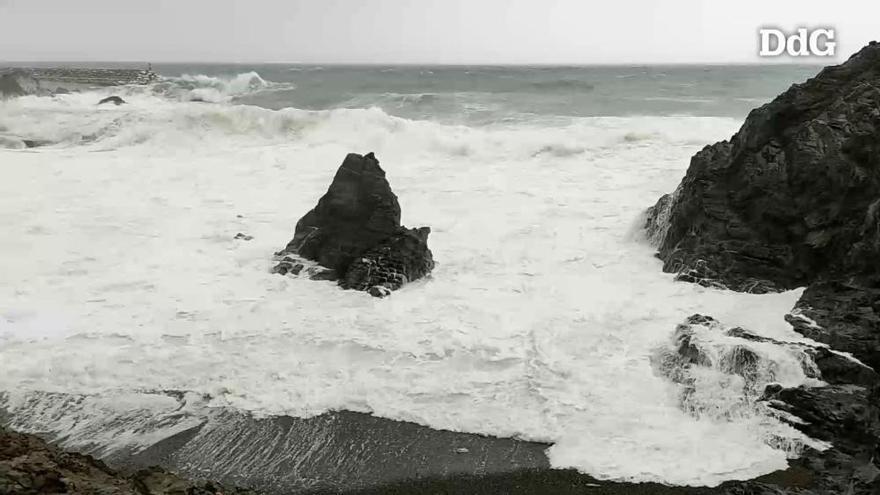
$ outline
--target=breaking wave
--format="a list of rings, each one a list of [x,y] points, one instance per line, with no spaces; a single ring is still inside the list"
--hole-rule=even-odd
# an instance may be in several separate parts
[[[231,101],[235,98],[271,90],[284,90],[295,89],[295,85],[291,83],[277,83],[265,80],[260,74],[254,71],[250,71],[230,76],[212,76],[201,74],[192,75],[188,74],[177,77],[168,77],[155,86],[155,91],[161,94],[175,96],[184,100],[209,102],[218,103]]]
[[[707,418],[713,421],[729,421],[754,420],[763,425],[765,441],[770,446],[784,451],[788,457],[797,457],[805,445],[822,450],[828,446],[810,438],[790,427],[773,420],[780,412],[770,409],[761,399],[767,386],[773,384],[789,387],[823,385],[821,374],[810,351],[815,348],[800,343],[782,342],[754,335],[740,328],[728,328],[710,317],[695,314],[678,327],[669,343],[660,347],[652,357],[659,373],[680,385],[680,406],[686,412],[698,418]]]
[[[5,148],[20,148],[23,140],[66,147],[83,145],[106,149],[141,145],[186,146],[216,139],[235,139],[250,145],[298,142],[358,141],[364,149],[381,145],[391,139],[397,140],[399,146],[411,149],[419,148],[455,156],[517,156],[533,158],[576,158],[591,150],[610,150],[622,143],[644,146],[684,145],[693,141],[704,141],[731,127],[736,121],[721,117],[672,117],[655,116],[571,118],[552,126],[529,121],[477,127],[395,117],[379,107],[312,110],[289,108],[274,110],[244,104],[212,103],[208,99],[227,100],[237,95],[277,88],[254,73],[244,73],[229,79],[221,79],[205,76],[184,76],[178,84],[192,95],[201,95],[198,102],[171,99],[134,87],[118,87],[97,92],[72,93],[47,97],[26,96],[0,103],[0,127]],[[96,102],[108,94],[120,94],[127,100],[127,105],[96,107]],[[403,97],[402,101],[436,103],[437,95],[426,94]]]

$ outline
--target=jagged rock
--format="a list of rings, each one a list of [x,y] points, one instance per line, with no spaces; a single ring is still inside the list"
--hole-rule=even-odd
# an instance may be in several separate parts
[[[650,237],[657,243],[665,271],[683,274],[684,279],[709,285],[720,284],[738,291],[762,292],[800,287],[820,278],[854,274],[880,274],[880,175],[880,44],[872,43],[841,65],[823,69],[817,76],[804,83],[795,85],[771,102],[752,111],[733,139],[706,147],[694,156],[684,179],[672,195],[663,197],[649,210],[646,224]]]
[[[297,275],[304,269],[304,265],[293,258],[289,257],[286,257],[272,269],[272,272],[283,275],[289,274],[293,275]]]
[[[159,468],[144,469],[130,475],[122,474],[108,467],[105,463],[90,456],[64,451],[48,444],[38,437],[14,432],[0,426],[0,493],[23,495],[70,493],[76,494],[131,495],[216,495],[220,493],[231,495],[256,494],[252,491],[223,486],[212,482],[187,480]]]
[[[358,290],[367,290],[373,287],[384,287],[390,290],[396,290],[408,282],[426,276],[434,267],[432,254],[427,244],[430,228],[423,227],[416,229],[402,229],[376,247],[369,250],[351,264],[342,283],[343,288]]]
[[[327,192],[319,201],[316,207],[300,219],[296,226],[294,237],[283,250],[275,254],[282,261],[272,269],[276,273],[293,273],[296,265],[285,258],[289,255],[297,255],[309,260],[317,261],[322,268],[309,269],[309,278],[316,280],[338,280],[343,288],[370,292],[378,297],[384,297],[385,292],[374,287],[396,290],[406,283],[428,275],[434,265],[432,255],[427,246],[427,240],[430,228],[407,229],[399,224],[401,213],[399,203],[373,153],[367,155],[349,154],[338,170]]]
[[[880,370],[880,287],[866,287],[859,284],[838,281],[816,282],[808,287],[796,305],[795,310],[785,318],[798,332],[811,339],[827,344],[835,349],[848,352],[875,370]]]
[[[806,466],[817,474],[816,484],[827,493],[846,493],[856,495],[874,495],[880,492],[880,384],[869,388],[846,385],[813,388],[803,387],[792,388],[768,387],[764,399],[773,407],[798,417],[802,421],[790,422],[792,426],[815,438],[827,441],[833,446],[824,452],[806,451],[803,459]]]
[[[803,491],[784,489],[753,482],[737,483],[730,486],[724,493],[787,494],[793,493],[806,494],[852,493],[859,495],[876,495],[880,487],[880,381],[874,370],[823,347],[797,342],[787,342],[761,336],[739,327],[727,329],[718,321],[706,315],[693,315],[677,326],[671,347],[660,352],[660,371],[673,381],[682,385],[681,408],[687,412],[701,414],[700,404],[693,402],[699,384],[696,380],[690,369],[711,368],[728,375],[743,377],[743,401],[764,401],[772,408],[785,413],[779,417],[812,438],[827,442],[832,446],[821,452],[805,445],[797,464],[809,480],[808,489]],[[793,355],[802,357],[801,366],[807,377],[819,370],[814,376],[829,382],[828,386],[786,388],[773,382],[775,369],[756,349],[769,344],[782,347]]]
[[[842,65],[825,69],[804,84],[795,85],[770,103],[752,111],[736,136],[697,152],[677,190],[660,198],[647,212],[645,228],[668,272],[674,272],[680,280],[756,294],[810,285],[786,320],[800,333],[831,348],[765,339],[739,327],[726,331],[728,337],[781,346],[800,353],[802,368],[808,377],[822,378],[829,386],[788,388],[769,384],[762,395],[769,405],[794,417],[790,424],[813,438],[828,441],[832,447],[822,452],[807,448],[798,462],[811,479],[808,490],[799,493],[878,495],[880,487],[880,367],[880,163],[880,45],[874,41]],[[691,366],[718,365],[695,338],[694,325],[717,326],[715,321],[697,315],[676,330],[677,351],[663,360],[669,377],[687,385],[687,371],[668,371]],[[741,375],[748,381],[755,355],[725,351],[731,364],[725,372]],[[765,493],[760,485],[735,485],[735,493]],[[834,351],[849,352],[863,364]]]
[[[880,376],[872,369],[856,361],[824,347],[798,342],[788,342],[761,336],[740,327],[726,329],[721,323],[711,317],[697,314],[689,317],[677,327],[673,337],[676,357],[681,365],[691,365],[708,367],[716,366],[725,373],[740,375],[749,383],[756,381],[758,371],[757,367],[760,356],[749,346],[748,342],[770,343],[787,349],[801,360],[801,367],[806,376],[819,379],[833,385],[853,384],[860,386],[870,386],[880,381]],[[704,343],[695,336],[695,330],[697,326],[707,328],[721,335],[741,339],[742,343],[729,342],[722,353],[708,353]]]
[[[863,386],[869,386],[878,381],[880,377],[873,369],[825,347],[810,345],[799,342],[786,342],[757,335],[739,327],[730,329],[725,333],[729,336],[757,342],[767,342],[800,350],[811,360],[815,367],[814,369],[810,363],[804,363],[803,370],[807,376],[823,380],[830,384],[855,384]]]
[[[104,98],[98,102],[98,106],[107,103],[112,103],[118,106],[119,105],[124,104],[127,102],[125,100],[118,96],[111,96]]]
[[[400,226],[400,207],[396,196],[392,191],[378,162],[372,152],[364,156],[352,153],[347,156],[338,170],[327,192],[319,201],[316,207],[298,221],[293,238],[281,254],[294,253],[343,273],[355,258],[395,233]]]

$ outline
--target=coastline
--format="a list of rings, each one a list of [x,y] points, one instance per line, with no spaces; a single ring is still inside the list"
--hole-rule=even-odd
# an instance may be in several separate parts
[[[119,477],[136,477],[145,471],[169,473],[202,483],[240,487],[266,495],[297,494],[465,493],[484,494],[496,493],[549,494],[583,493],[624,495],[669,494],[705,495],[743,493],[772,493],[776,489],[808,487],[813,478],[794,460],[788,469],[768,474],[752,480],[726,482],[716,487],[690,487],[659,484],[599,480],[571,469],[552,469],[544,451],[550,444],[433,429],[413,423],[385,419],[362,413],[346,411],[333,412],[306,419],[285,416],[262,418],[227,411],[196,427],[174,434],[135,454],[116,453],[102,459]],[[39,438],[64,444],[64,436],[43,432]]]

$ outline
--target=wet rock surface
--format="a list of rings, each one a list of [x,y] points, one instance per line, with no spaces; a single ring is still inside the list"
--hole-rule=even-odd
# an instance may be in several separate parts
[[[773,407],[791,414],[802,421],[792,421],[792,426],[815,438],[827,441],[832,444],[831,448],[822,452],[807,449],[801,460],[806,468],[815,473],[816,493],[840,493],[872,495],[880,493],[880,389],[875,385],[870,388],[848,385],[835,385],[826,387],[768,388],[765,397]]]
[[[799,489],[751,485],[733,488],[731,493],[782,493],[876,495],[880,492],[880,329],[880,183],[880,44],[872,42],[842,65],[823,69],[814,79],[793,86],[770,103],[752,111],[734,138],[705,148],[694,156],[686,175],[676,191],[659,199],[648,211],[645,226],[650,240],[657,244],[664,271],[676,273],[677,280],[745,292],[763,293],[808,286],[786,319],[796,332],[829,347],[772,340],[739,327],[725,331],[728,337],[801,351],[804,375],[825,381],[825,385],[788,387],[770,382],[758,400],[780,413],[779,417],[804,434],[831,445],[825,450],[804,446],[801,458],[791,462],[811,480]],[[717,357],[697,343],[693,325],[717,325],[710,317],[694,315],[676,330],[674,351],[664,356],[670,378],[688,386],[688,366],[718,366]],[[756,368],[759,357],[747,347],[728,350],[729,364],[723,371],[742,377],[746,383],[761,383],[755,377],[763,371],[765,380],[774,376],[772,367]]]
[[[380,298],[408,282],[427,276],[435,265],[427,241],[431,228],[408,229],[400,225],[401,212],[397,197],[393,192],[378,161],[372,153],[363,156],[352,153],[347,156],[338,170],[328,190],[315,207],[298,221],[293,238],[284,249],[276,254],[280,262],[273,268],[273,272],[282,274],[299,273],[297,256],[316,262],[327,269],[308,274],[315,280],[339,280],[342,288],[366,291]]]
[[[432,254],[427,244],[430,228],[424,227],[417,229],[402,229],[375,247],[369,250],[351,264],[341,284],[344,288],[358,290],[370,290],[375,287],[395,290],[412,280],[416,280],[429,274],[434,266]]]
[[[768,104],[752,111],[739,131],[731,139],[708,146],[694,156],[684,179],[675,192],[660,199],[648,214],[647,229],[658,246],[665,271],[677,273],[685,280],[710,285],[722,285],[737,291],[760,292],[799,287],[821,278],[838,278],[852,274],[873,275],[880,273],[880,221],[880,44],[873,42],[842,65],[826,68],[805,83],[795,85]]]
[[[64,451],[48,444],[38,437],[14,432],[0,426],[0,494],[20,495],[35,494],[167,495],[241,495],[257,493],[249,490],[227,487],[211,482],[193,482],[156,467],[138,470],[129,474],[122,474],[110,468],[103,462],[87,455]]]
[[[796,331],[811,339],[827,344],[831,347],[851,354],[876,370],[880,369],[880,286],[871,287],[852,281],[828,281],[814,283],[807,288],[798,302],[794,311],[786,319]]]
[[[741,401],[728,401],[729,410],[736,416],[752,403],[754,408],[766,407],[779,412],[778,418],[812,439],[827,443],[828,448],[804,444],[799,446],[800,457],[790,463],[809,481],[798,488],[748,484],[748,489],[733,482],[728,483],[733,493],[876,494],[880,488],[880,384],[876,372],[855,360],[818,345],[781,341],[760,336],[740,327],[727,329],[718,321],[708,316],[692,315],[676,328],[671,347],[659,356],[656,363],[661,373],[682,386],[681,406],[684,411],[699,415],[705,414],[705,405],[714,408],[719,404],[700,404],[696,398],[699,394],[697,377],[705,376],[705,371],[692,370],[712,370],[740,379],[741,387]],[[776,382],[784,364],[764,354],[760,347],[769,345],[789,354],[802,369],[805,376],[825,381],[811,386],[786,387]]]

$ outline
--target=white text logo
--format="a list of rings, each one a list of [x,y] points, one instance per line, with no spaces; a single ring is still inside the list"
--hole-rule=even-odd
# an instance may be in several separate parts
[[[776,28],[763,28],[759,30],[760,42],[760,50],[759,55],[763,57],[772,57],[781,55],[785,53],[793,57],[819,56],[823,57],[834,56],[836,46],[834,29],[822,28],[810,30],[806,28],[800,28],[790,34]]]

